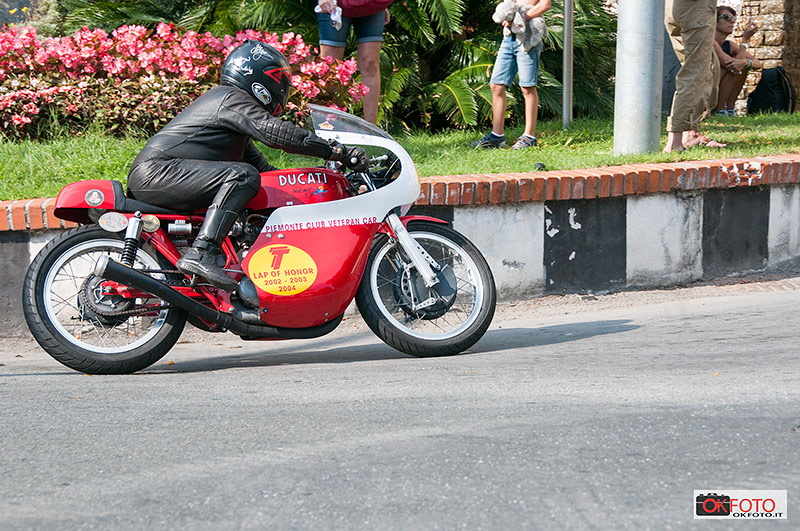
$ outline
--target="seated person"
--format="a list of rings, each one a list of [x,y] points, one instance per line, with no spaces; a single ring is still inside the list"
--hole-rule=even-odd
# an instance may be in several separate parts
[[[721,65],[721,71],[718,100],[715,112],[721,115],[734,115],[735,103],[747,77],[747,73],[752,69],[759,69],[763,66],[760,61],[746,49],[749,40],[758,30],[758,26],[751,21],[742,32],[741,45],[727,39],[733,32],[737,16],[735,10],[728,6],[718,6],[717,11],[717,20],[714,47]]]
[[[230,53],[222,67],[220,85],[203,94],[151,138],[133,162],[127,181],[129,196],[155,205],[184,210],[207,209],[205,219],[192,246],[176,265],[182,273],[198,275],[220,289],[235,291],[239,285],[217,265],[216,255],[242,210],[257,193],[261,185],[260,173],[274,169],[254,146],[252,139],[285,151],[339,161],[356,169],[366,169],[368,162],[365,151],[359,147],[348,147],[334,141],[328,141],[277,117],[284,111],[291,86],[291,69],[281,52],[262,42],[249,40]]]

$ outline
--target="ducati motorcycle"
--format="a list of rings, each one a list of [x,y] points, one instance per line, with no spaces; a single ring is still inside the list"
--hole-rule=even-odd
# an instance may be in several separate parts
[[[222,246],[217,262],[238,284],[238,289],[229,293],[177,270],[175,264],[194,239],[205,213],[177,211],[127,198],[119,180],[89,180],[64,186],[56,199],[55,216],[82,224],[51,240],[32,261],[22,286],[24,314],[33,337],[56,360],[77,371],[95,374],[132,373],[154,364],[174,346],[187,322],[210,333],[230,331],[246,340],[277,340],[315,338],[335,330],[353,299],[366,324],[383,342],[404,353],[421,357],[455,355],[473,346],[487,331],[495,312],[496,292],[493,276],[483,256],[470,241],[437,218],[406,215],[420,192],[418,173],[408,153],[387,133],[360,118],[329,108],[311,105],[311,119],[317,136],[364,147],[371,158],[368,171],[346,173],[343,166],[329,162],[327,167],[285,169],[262,173],[262,188],[245,209]]]

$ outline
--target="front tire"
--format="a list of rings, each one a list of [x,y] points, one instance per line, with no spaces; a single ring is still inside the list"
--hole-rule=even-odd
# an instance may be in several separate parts
[[[383,234],[377,236],[373,243],[356,299],[360,313],[372,331],[386,343],[396,349],[414,356],[427,357],[452,355],[460,353],[472,346],[484,335],[492,320],[496,304],[496,289],[489,266],[477,248],[463,236],[446,226],[428,222],[411,222],[408,229],[409,233],[439,265],[439,283],[428,289],[398,244]],[[420,308],[420,302],[436,302]]]
[[[91,374],[124,374],[141,370],[163,357],[177,341],[185,324],[185,312],[169,307],[158,299],[130,299],[103,293],[101,280],[92,273],[99,257],[106,254],[119,262],[124,243],[120,235],[111,233],[93,225],[72,229],[51,240],[30,264],[23,285],[23,308],[26,321],[33,336],[43,349],[59,362],[78,371]],[[140,248],[133,263],[135,268],[157,270],[161,269],[155,250]],[[164,279],[164,274],[154,273],[154,277]]]

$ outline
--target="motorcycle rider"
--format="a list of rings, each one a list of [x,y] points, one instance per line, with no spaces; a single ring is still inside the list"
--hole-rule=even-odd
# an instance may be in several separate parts
[[[321,139],[313,133],[278,118],[284,111],[291,85],[291,70],[288,62],[278,50],[261,41],[249,40],[229,53],[222,67],[219,86],[212,88],[198,98],[149,140],[132,164],[127,181],[128,195],[144,202],[180,210],[196,210],[208,207],[205,219],[192,246],[177,263],[178,269],[187,274],[196,274],[220,289],[235,291],[239,285],[217,265],[216,255],[240,213],[261,187],[260,173],[275,169],[256,148],[251,139],[255,139],[272,148],[341,162],[357,171],[364,171],[369,163],[364,149]]]

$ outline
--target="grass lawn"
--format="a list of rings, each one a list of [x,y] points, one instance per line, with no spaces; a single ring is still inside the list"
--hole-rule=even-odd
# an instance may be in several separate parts
[[[532,171],[537,162],[543,163],[547,170],[573,169],[632,163],[748,157],[795,152],[800,152],[800,114],[781,114],[736,118],[711,118],[702,124],[701,131],[714,139],[728,143],[728,147],[720,150],[694,148],[678,154],[653,153],[618,157],[613,156],[613,120],[577,120],[569,130],[561,131],[561,121],[540,122],[539,127],[540,146],[520,151],[504,150],[476,150],[468,147],[469,142],[478,139],[485,131],[451,131],[434,134],[422,132],[397,138],[414,158],[421,176]],[[146,141],[133,138],[117,139],[96,131],[74,138],[64,138],[47,143],[29,142],[19,143],[0,141],[0,200],[55,196],[64,184],[83,179],[118,179],[124,181],[129,165]],[[314,166],[321,164],[319,159],[290,155],[261,146],[268,160],[277,167]],[[518,127],[506,130],[507,143],[512,143],[521,131]]]

